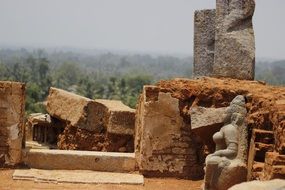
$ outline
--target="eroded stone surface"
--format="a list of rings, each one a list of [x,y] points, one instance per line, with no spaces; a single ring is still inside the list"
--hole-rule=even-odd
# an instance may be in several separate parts
[[[195,77],[202,76],[211,76],[213,71],[214,57],[215,35],[215,9],[211,9],[213,10],[203,10],[195,11],[194,20],[194,69],[193,73]]]
[[[25,85],[21,83],[4,81],[1,81],[0,84],[0,165],[13,165],[18,164],[21,160],[21,154],[22,142],[24,127],[23,119],[24,119],[25,94]]]
[[[157,88],[153,86],[144,86],[143,94],[142,94],[137,112],[136,124],[136,128],[135,151],[139,168],[144,175],[153,176],[171,176],[191,178],[200,177],[203,173],[202,168],[202,164],[199,164],[197,153],[198,149],[200,148],[198,143],[193,138],[190,131],[190,126],[185,123],[180,115],[179,106],[179,100],[172,97],[170,93],[157,92]]]
[[[213,76],[226,77],[241,79],[252,80],[254,79],[255,55],[255,46],[254,33],[252,23],[252,18],[254,13],[255,5],[255,0],[233,0],[229,1],[221,0],[217,0],[216,7],[216,22],[215,53],[215,57],[213,69]]]

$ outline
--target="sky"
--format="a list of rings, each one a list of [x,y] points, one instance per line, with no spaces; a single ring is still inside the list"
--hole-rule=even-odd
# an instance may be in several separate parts
[[[215,0],[0,0],[0,46],[18,46],[23,47],[27,46],[40,47],[70,47],[92,49],[104,49],[121,50],[139,52],[175,53],[192,55],[193,51],[193,16],[195,10],[215,8]],[[256,9],[254,17],[254,26],[256,38],[256,50],[257,58],[285,59],[285,20],[285,0],[256,0]]]

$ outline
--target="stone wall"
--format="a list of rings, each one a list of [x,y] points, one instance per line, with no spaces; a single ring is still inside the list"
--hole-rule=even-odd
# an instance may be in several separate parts
[[[191,133],[189,123],[185,122],[183,118],[180,114],[179,105],[179,100],[171,96],[171,93],[165,93],[160,91],[160,89],[154,86],[144,86],[143,93],[140,100],[137,112],[136,130],[135,151],[138,163],[139,169],[145,176],[170,176],[186,178],[200,178],[203,174],[203,168],[202,166],[203,160],[199,160],[199,154],[198,154],[201,144],[199,144]]]
[[[0,81],[0,165],[15,165],[21,162],[21,157],[22,141],[24,130],[24,120],[23,122],[25,103],[25,85],[21,83],[11,82],[5,81]]]

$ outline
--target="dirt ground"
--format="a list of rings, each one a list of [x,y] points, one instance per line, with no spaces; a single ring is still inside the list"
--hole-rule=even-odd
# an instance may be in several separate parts
[[[90,190],[94,189],[99,190],[201,190],[202,181],[181,180],[169,178],[165,179],[151,178],[145,178],[145,186],[139,185],[118,185],[96,184],[77,184],[63,183],[59,184],[47,183],[38,183],[31,181],[13,180],[12,177],[14,170],[10,169],[0,169],[0,190],[40,190],[44,189],[53,190],[62,190],[66,189],[71,190],[80,190],[78,189]]]

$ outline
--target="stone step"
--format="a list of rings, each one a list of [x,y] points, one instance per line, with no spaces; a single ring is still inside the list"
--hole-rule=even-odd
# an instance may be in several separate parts
[[[88,170],[110,172],[131,172],[135,171],[135,153],[123,153],[107,152],[85,151],[63,150],[34,149],[24,149],[23,152],[23,160],[25,164],[31,168],[41,169],[58,170]]]
[[[13,175],[13,180],[29,180],[37,182],[54,183],[73,183],[96,184],[123,184],[140,185],[144,185],[144,180],[143,176],[138,174],[120,173],[102,172],[83,170],[52,170],[30,169],[16,169]]]
[[[252,135],[254,142],[258,142],[266,144],[274,144],[274,135],[273,131],[264,130],[260,129],[253,129],[253,133]]]

